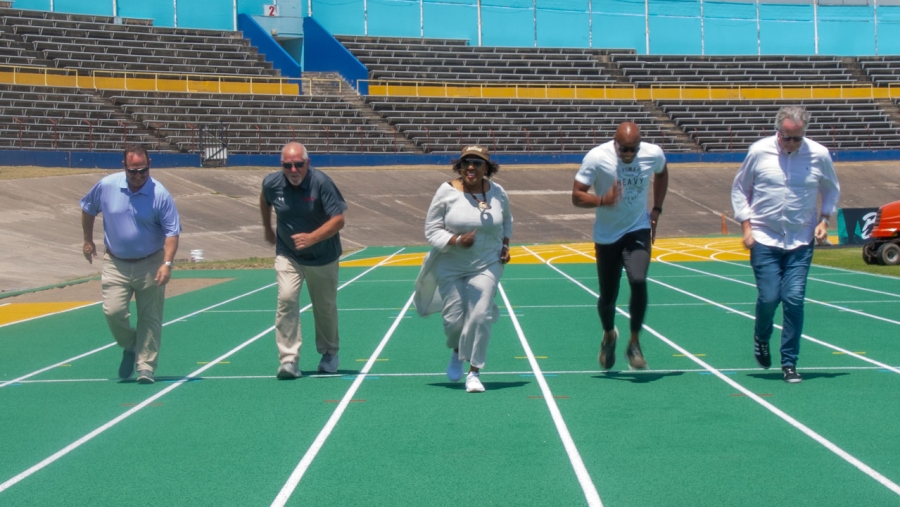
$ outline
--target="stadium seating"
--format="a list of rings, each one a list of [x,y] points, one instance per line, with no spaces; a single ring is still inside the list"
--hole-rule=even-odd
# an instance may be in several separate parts
[[[123,139],[153,147],[158,145],[157,139],[146,129],[135,123],[115,108],[96,100],[89,90],[85,91],[74,88],[64,88],[37,86],[0,85],[0,102],[4,105],[0,110],[0,149],[30,149],[76,151],[117,151],[124,148]]]
[[[75,68],[88,73],[96,71],[120,71],[150,73],[216,74],[255,77],[276,77],[280,74],[239,33],[209,30],[166,28],[134,23],[116,24],[114,18],[99,16],[89,16],[11,9],[0,9],[0,26],[8,35],[21,41],[20,47],[37,52],[51,66],[62,68]]]
[[[199,140],[196,130],[202,125],[222,126],[227,132],[229,153],[278,153],[286,141],[294,139],[302,141],[312,153],[345,153],[410,151],[399,140],[394,132],[364,117],[356,106],[338,96],[277,96],[257,94],[249,95],[128,91],[103,91],[102,96],[146,128],[158,129],[158,134],[182,152],[197,151]]]
[[[367,96],[366,102],[425,152],[457,152],[463,144],[481,143],[501,152],[557,153],[585,152],[597,144],[609,140],[620,122],[629,120],[640,124],[646,141],[662,145],[668,151],[684,151],[691,148],[682,145],[656,121],[655,115],[639,103],[622,101],[586,101],[530,99],[418,98]]]
[[[609,71],[609,65],[602,61],[609,51],[592,49],[535,48],[527,47],[483,47],[471,46],[464,40],[375,37],[338,36],[338,40],[362,63],[369,69],[369,78],[375,80],[456,81],[475,82],[507,82],[511,84],[524,82],[615,84],[617,79]]]
[[[706,152],[745,151],[749,145],[764,136],[775,134],[774,119],[779,108],[784,105],[800,104],[813,114],[806,133],[808,137],[821,143],[832,150],[896,149],[900,144],[900,131],[880,105],[872,100],[833,100],[767,101],[658,101],[660,108],[668,114],[680,128],[690,135]]]
[[[869,78],[875,85],[884,86],[900,81],[900,56],[895,55],[889,56],[879,56],[859,57],[858,60],[861,67]]]
[[[610,57],[630,83],[640,86],[655,85],[754,85],[817,85],[852,84],[857,82],[850,69],[842,64],[841,58],[825,56],[715,56],[640,55],[630,54],[611,54]]]

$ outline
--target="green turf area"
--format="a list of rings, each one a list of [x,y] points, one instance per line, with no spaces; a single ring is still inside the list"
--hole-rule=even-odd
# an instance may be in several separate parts
[[[900,439],[900,407],[893,401],[900,382],[900,350],[896,346],[900,280],[817,265],[811,269],[799,368],[805,381],[797,386],[783,383],[778,367],[778,332],[773,339],[774,369],[760,370],[752,356],[754,281],[747,262],[654,263],[650,266],[650,305],[641,343],[651,370],[632,373],[623,357],[629,318],[616,315],[621,337],[616,366],[606,373],[596,363],[601,329],[596,309],[596,270],[594,264],[508,265],[501,283],[511,307],[498,295],[501,316],[494,328],[482,379],[488,391],[471,395],[443,374],[449,357],[439,314],[420,319],[412,308],[404,312],[418,267],[344,267],[338,299],[342,349],[339,374],[318,375],[311,311],[301,314],[304,338],[298,381],[277,381],[274,376],[278,364],[273,332],[276,291],[272,269],[176,272],[176,276],[230,278],[226,282],[167,299],[157,384],[146,386],[114,379],[121,352],[115,345],[38,374],[40,369],[111,343],[99,304],[0,328],[0,384],[25,375],[29,378],[0,388],[0,485],[93,432],[88,440],[40,470],[0,490],[0,505],[270,505],[305,455],[311,458],[286,505],[450,506],[471,503],[490,505],[587,505],[586,489],[594,488],[606,506],[760,505],[783,504],[806,506],[893,505],[900,503]],[[881,483],[810,436],[818,435],[882,477]],[[546,400],[524,344],[532,351],[552,397]],[[618,309],[628,312],[629,287],[623,277]],[[583,463],[589,487],[579,482],[573,461]],[[366,249],[370,256],[390,255],[400,248]],[[575,447],[563,445],[567,433]]]

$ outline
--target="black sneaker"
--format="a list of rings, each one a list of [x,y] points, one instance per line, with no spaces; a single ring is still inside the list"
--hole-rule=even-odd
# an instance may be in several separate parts
[[[782,368],[783,374],[783,378],[785,382],[790,383],[798,383],[802,382],[802,377],[796,370],[794,366],[785,366]]]
[[[647,363],[643,355],[639,344],[635,343],[629,343],[626,352],[626,356],[629,361],[630,369],[643,369],[647,368]]]
[[[759,366],[765,369],[769,369],[771,366],[771,358],[769,348],[769,343],[761,341],[754,337],[754,356]]]
[[[615,351],[618,334],[617,329],[614,328],[611,340],[602,339],[601,345],[598,357],[599,364],[605,369],[609,370],[615,365]],[[605,336],[608,333],[604,333]]]

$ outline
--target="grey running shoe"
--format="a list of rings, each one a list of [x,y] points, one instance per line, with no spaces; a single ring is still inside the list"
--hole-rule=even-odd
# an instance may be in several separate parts
[[[783,376],[783,380],[788,383],[798,383],[802,382],[802,377],[796,370],[794,366],[782,366]]]
[[[141,384],[153,384],[155,381],[154,377],[154,373],[150,370],[139,370],[139,374],[137,382]]]
[[[448,379],[454,382],[458,381],[461,379],[463,372],[463,361],[459,359],[458,351],[453,351],[449,362],[446,371]]]
[[[626,352],[626,356],[629,361],[630,369],[643,369],[647,368],[647,363],[643,355],[639,344],[635,343],[629,343]]]
[[[609,370],[615,365],[615,354],[616,342],[618,338],[618,331],[614,327],[613,332],[612,339],[608,340],[604,337],[602,341],[598,357],[598,361],[602,368]]]
[[[287,361],[289,362],[282,363],[279,368],[276,375],[278,379],[285,380],[300,378],[302,375],[296,363],[291,361]]]
[[[125,350],[123,354],[122,360],[119,367],[118,376],[121,379],[128,379],[133,376],[135,368],[135,360],[136,356],[134,352]]]
[[[318,366],[318,373],[335,373],[338,371],[339,363],[339,358],[338,354],[331,354],[327,353],[323,354],[322,358]]]

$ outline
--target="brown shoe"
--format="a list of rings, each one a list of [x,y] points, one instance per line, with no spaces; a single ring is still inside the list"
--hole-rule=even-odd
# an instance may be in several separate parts
[[[611,334],[612,338],[607,340],[607,333],[604,333],[604,337],[602,341],[598,357],[598,361],[602,368],[609,370],[615,365],[615,349],[618,336],[618,331],[614,328]]]
[[[631,369],[643,369],[647,368],[647,363],[643,355],[639,344],[635,343],[629,343],[626,352],[626,356],[629,362]]]

